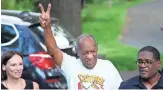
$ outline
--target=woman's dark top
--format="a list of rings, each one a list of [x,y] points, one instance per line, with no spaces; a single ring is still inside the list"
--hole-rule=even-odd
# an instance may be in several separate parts
[[[26,85],[24,89],[33,89],[33,82],[28,80],[25,80]],[[2,83],[1,84],[1,89],[7,89]]]

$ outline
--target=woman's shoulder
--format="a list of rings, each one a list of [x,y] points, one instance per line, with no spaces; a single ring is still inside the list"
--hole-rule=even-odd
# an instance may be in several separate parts
[[[26,84],[25,90],[26,89],[39,89],[39,85],[37,83],[30,80],[25,80]]]
[[[33,81],[29,80],[25,80],[24,78],[24,80],[26,84],[25,89],[33,89]]]

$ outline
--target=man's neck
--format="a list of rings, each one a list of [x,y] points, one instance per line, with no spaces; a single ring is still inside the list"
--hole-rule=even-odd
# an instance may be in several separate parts
[[[150,89],[157,84],[159,80],[161,75],[160,74],[159,72],[152,77],[153,78],[147,79],[141,79],[142,83],[149,89]]]

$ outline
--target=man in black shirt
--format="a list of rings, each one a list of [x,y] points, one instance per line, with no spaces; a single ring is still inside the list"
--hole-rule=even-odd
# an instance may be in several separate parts
[[[119,88],[120,89],[163,89],[163,75],[161,75],[161,71],[159,71],[160,65],[161,67],[160,55],[159,51],[154,47],[150,46],[146,46],[141,49],[140,50],[138,53],[138,58],[136,62],[138,66],[139,71],[139,75],[132,78],[126,81],[122,82]]]

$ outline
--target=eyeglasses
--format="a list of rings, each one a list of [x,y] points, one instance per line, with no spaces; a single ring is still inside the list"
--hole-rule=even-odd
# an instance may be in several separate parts
[[[155,62],[157,61],[153,60],[144,60],[146,61],[141,60],[137,60],[136,62],[138,66],[140,66],[144,64],[144,66],[149,67],[150,66]]]

